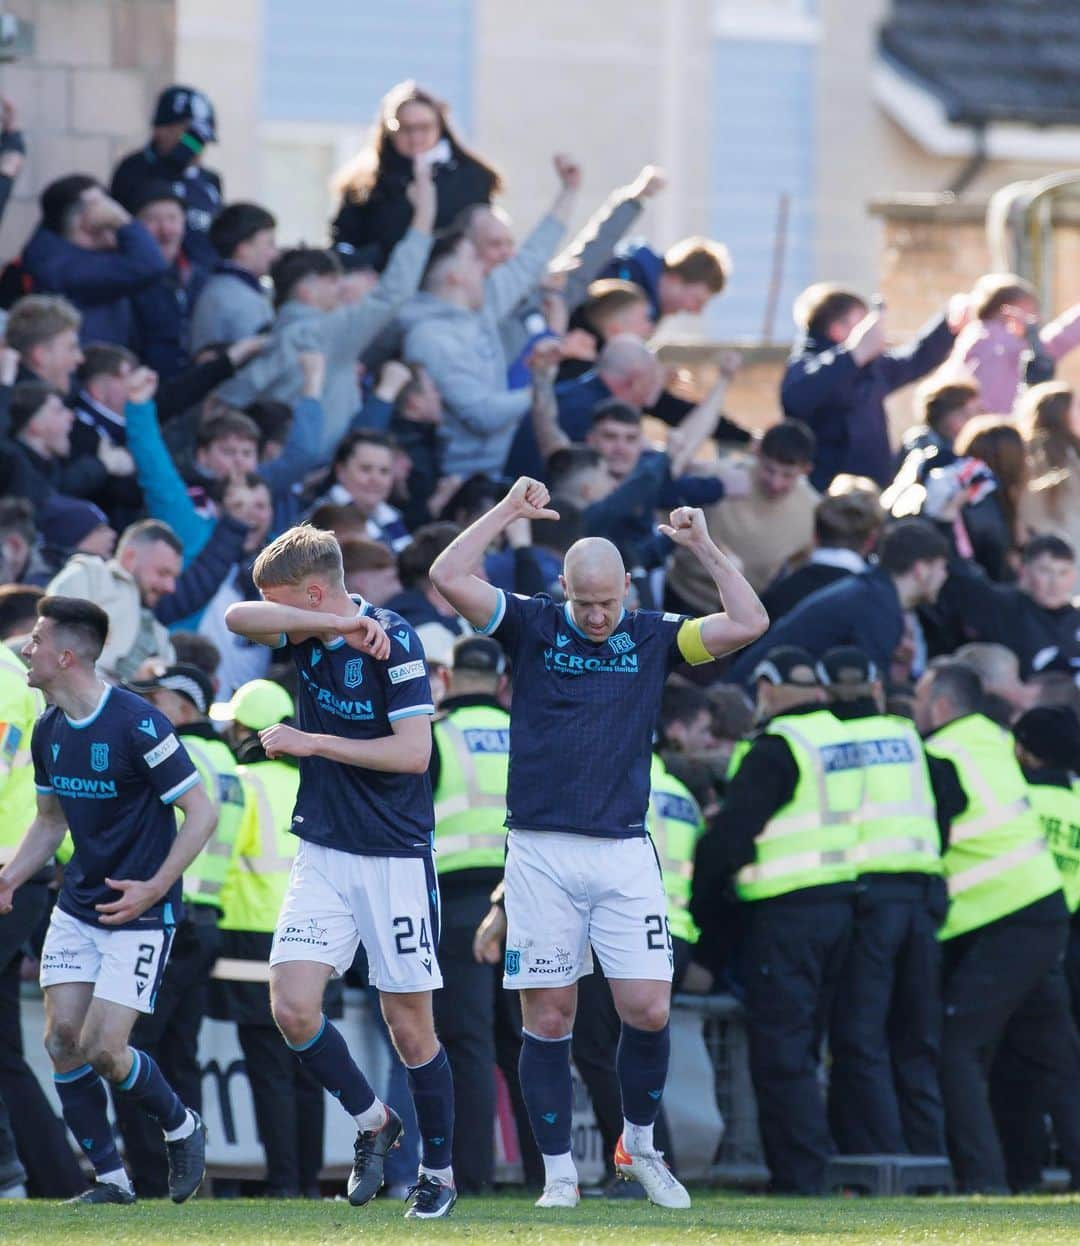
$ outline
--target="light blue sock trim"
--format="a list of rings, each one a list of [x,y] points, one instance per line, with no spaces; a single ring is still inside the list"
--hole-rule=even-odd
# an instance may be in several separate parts
[[[522,1028],[522,1035],[539,1043],[546,1043],[550,1044],[557,1043],[570,1043],[572,1036],[571,1034],[558,1038],[548,1038],[537,1035]]]
[[[429,1068],[436,1064],[443,1056],[448,1062],[448,1057],[444,1046],[440,1043],[439,1047],[435,1055],[429,1061],[417,1066],[412,1066],[404,1065],[409,1072],[415,1072],[422,1069]]]
[[[81,1067],[66,1073],[53,1073],[54,1082],[64,1084],[70,1083],[78,1080],[89,1073],[95,1072],[90,1064],[85,1064]]]
[[[323,1014],[322,1022],[318,1031],[314,1037],[299,1045],[293,1045],[286,1040],[286,1045],[295,1052],[302,1052],[312,1047],[322,1036],[327,1025],[327,1018]]]
[[[140,1052],[136,1049],[132,1048],[133,1060],[131,1069],[129,1073],[121,1083],[117,1084],[117,1089],[121,1091],[130,1091],[135,1084],[141,1071],[141,1059]]]

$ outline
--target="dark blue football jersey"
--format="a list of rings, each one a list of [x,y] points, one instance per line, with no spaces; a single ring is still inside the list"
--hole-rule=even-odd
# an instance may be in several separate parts
[[[507,822],[509,828],[559,831],[618,838],[645,836],[652,744],[664,684],[672,667],[686,660],[692,648],[682,642],[687,630],[700,626],[685,616],[647,611],[624,612],[611,637],[597,644],[574,624],[569,605],[558,605],[545,595],[525,598],[500,591],[498,607],[483,632],[498,638],[513,663]]]
[[[307,732],[370,740],[392,735],[394,722],[407,717],[435,714],[422,643],[411,626],[400,615],[354,598],[365,613],[369,613],[389,632],[392,654],[383,662],[350,647],[341,636],[326,644],[314,638],[286,647],[299,675],[296,702],[299,729]],[[430,853],[435,821],[429,775],[385,772],[345,764],[318,757],[299,757],[301,781],[291,828],[301,839],[357,855],[419,857]]]
[[[172,803],[199,782],[199,774],[167,718],[143,698],[122,688],[108,687],[95,711],[83,720],[72,720],[55,705],[46,710],[35,726],[31,746],[37,791],[57,796],[64,811],[74,844],[74,855],[66,866],[58,903],[65,912],[88,923],[99,924],[95,905],[116,900],[120,895],[105,885],[104,878],[147,880],[157,871],[173,846],[178,825]],[[173,924],[180,916],[181,879],[161,901],[124,928],[154,928]]]

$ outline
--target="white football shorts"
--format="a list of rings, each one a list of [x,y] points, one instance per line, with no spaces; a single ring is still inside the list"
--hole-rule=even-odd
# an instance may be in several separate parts
[[[84,922],[56,906],[53,910],[43,944],[39,981],[42,989],[71,982],[89,982],[94,984],[93,997],[131,1008],[143,1013],[152,1013],[172,942],[174,926],[161,929],[113,929]]]
[[[672,980],[673,959],[662,873],[650,838],[611,839],[562,832],[510,830],[505,869],[505,904],[508,924],[503,983],[508,989],[565,986],[592,972],[592,946],[608,979]]]
[[[439,936],[439,894],[433,859],[361,856],[300,840],[292,868],[289,884],[275,932],[269,962],[271,966],[293,961],[313,961],[331,966],[338,978],[351,966],[360,942],[366,950],[370,982],[382,992],[407,993],[439,989],[443,982],[436,955]]]

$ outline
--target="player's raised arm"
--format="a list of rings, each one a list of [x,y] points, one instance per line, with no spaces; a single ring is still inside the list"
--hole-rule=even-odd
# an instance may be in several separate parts
[[[703,512],[699,508],[681,507],[671,512],[669,524],[660,524],[659,529],[669,538],[693,552],[714,582],[724,607],[723,611],[706,616],[701,620],[700,641],[705,652],[699,660],[704,661],[731,653],[753,642],[767,630],[770,621],[768,614],[751,586],[709,536]]]
[[[67,828],[67,822],[59,801],[52,793],[39,792],[37,796],[37,813],[11,860],[0,872],[0,915],[11,912],[13,892],[35,874],[53,857],[63,838]]]
[[[226,610],[225,620],[229,630],[252,641],[272,648],[281,646],[283,635],[295,642],[314,636],[326,641],[343,635],[351,646],[382,660],[389,656],[390,644],[383,628],[371,617],[354,615],[350,616],[331,614],[268,601],[247,601],[234,603]]]
[[[432,564],[430,575],[432,583],[454,608],[475,627],[483,628],[491,621],[499,603],[498,590],[477,574],[488,547],[511,523],[520,518],[532,520],[559,519],[558,513],[548,507],[550,496],[545,484],[527,477],[520,477],[506,496],[455,539]]]

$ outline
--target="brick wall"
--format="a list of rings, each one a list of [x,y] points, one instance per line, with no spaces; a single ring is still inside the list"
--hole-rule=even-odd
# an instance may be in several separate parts
[[[26,57],[0,66],[0,89],[15,101],[28,144],[29,155],[0,228],[0,257],[18,253],[38,218],[36,198],[44,184],[68,172],[85,172],[107,181],[115,164],[123,155],[146,140],[155,97],[174,75],[176,0],[7,0],[4,9],[32,26],[32,50]]]

